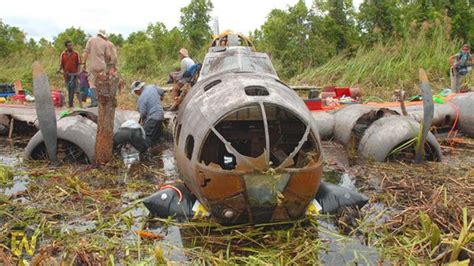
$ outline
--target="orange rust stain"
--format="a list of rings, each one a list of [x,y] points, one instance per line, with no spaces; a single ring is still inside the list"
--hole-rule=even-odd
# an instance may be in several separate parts
[[[204,197],[211,201],[221,200],[232,196],[237,194],[243,191],[243,187],[240,176],[236,174],[231,172],[227,173],[223,173],[222,171],[214,171],[210,168],[206,168],[199,166],[197,168],[197,174],[199,187]]]

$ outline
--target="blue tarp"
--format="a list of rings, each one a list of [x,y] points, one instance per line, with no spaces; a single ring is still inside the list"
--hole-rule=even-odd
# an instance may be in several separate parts
[[[15,93],[0,93],[0,97],[10,97],[15,95]]]

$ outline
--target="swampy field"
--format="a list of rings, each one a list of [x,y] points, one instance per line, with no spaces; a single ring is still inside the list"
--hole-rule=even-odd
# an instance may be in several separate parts
[[[376,163],[347,157],[342,147],[332,142],[323,142],[324,166],[324,180],[362,193],[370,197],[369,203],[360,210],[344,209],[333,215],[319,215],[290,223],[256,225],[222,226],[210,220],[183,222],[151,217],[140,200],[155,192],[165,183],[179,178],[174,159],[172,143],[164,142],[154,151],[152,160],[127,165],[118,158],[112,163],[100,168],[88,165],[53,165],[47,162],[31,162],[23,160],[23,150],[28,139],[23,135],[11,140],[0,138],[0,265],[129,265],[186,264],[218,265],[239,264],[265,265],[272,264],[377,265],[436,264],[469,265],[474,255],[473,228],[474,192],[474,140],[468,138],[446,139],[440,141],[444,157],[441,163],[428,162],[418,165],[401,162]]]

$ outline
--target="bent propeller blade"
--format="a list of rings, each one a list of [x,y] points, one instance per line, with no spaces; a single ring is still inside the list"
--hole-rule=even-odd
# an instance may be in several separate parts
[[[423,159],[424,155],[424,145],[428,135],[433,118],[434,114],[434,107],[433,98],[430,85],[425,71],[424,69],[420,69],[419,71],[420,87],[422,91],[423,107],[423,112],[424,116],[423,120],[418,137],[418,140],[416,148],[415,163],[421,163]]]
[[[40,130],[43,137],[50,161],[56,162],[57,157],[57,134],[56,115],[50,93],[48,79],[40,62],[37,61],[32,64],[33,72],[33,84],[35,95],[35,106]]]

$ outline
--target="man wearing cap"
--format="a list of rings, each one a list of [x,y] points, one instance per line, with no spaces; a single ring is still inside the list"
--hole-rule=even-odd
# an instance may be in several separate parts
[[[83,56],[84,66],[86,69],[86,65],[89,73],[89,81],[91,89],[93,94],[96,94],[97,87],[96,86],[96,80],[97,76],[102,75],[109,75],[116,76],[117,56],[116,49],[112,42],[108,40],[105,30],[99,30],[96,36],[89,39],[86,45]]]
[[[164,94],[164,90],[156,86],[151,84],[147,85],[143,82],[139,81],[135,81],[132,85],[131,89],[133,93],[139,96],[137,100],[137,109],[140,114],[140,122],[143,126],[145,131],[146,138],[146,142],[149,148],[154,142],[158,141],[162,133],[162,122],[164,118],[164,112],[161,103]]]
[[[180,70],[179,72],[174,74],[173,77],[174,81],[174,85],[172,91],[172,95],[175,101],[174,105],[171,108],[171,110],[176,110],[179,103],[178,92],[188,81],[189,83],[192,77],[186,76],[185,73],[195,64],[194,62],[189,56],[187,49],[183,48],[181,48],[178,54],[181,61],[181,65]]]

